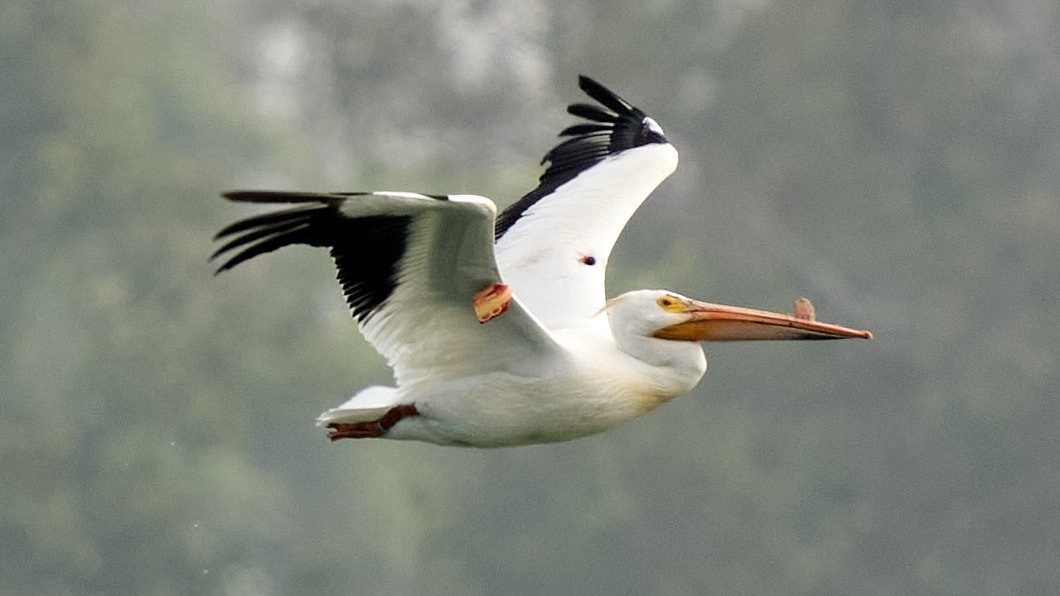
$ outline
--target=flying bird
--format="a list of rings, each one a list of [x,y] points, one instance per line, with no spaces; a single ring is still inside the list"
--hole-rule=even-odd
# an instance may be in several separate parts
[[[495,447],[563,441],[602,432],[690,391],[707,370],[701,341],[871,338],[871,333],[816,321],[809,300],[800,299],[791,315],[697,301],[667,290],[638,290],[606,300],[605,270],[612,248],[625,225],[649,194],[676,169],[679,155],[655,120],[591,78],[580,76],[579,87],[597,103],[574,103],[567,111],[583,120],[560,132],[565,139],[545,155],[538,186],[498,215],[490,199],[472,195],[435,195],[404,192],[307,192],[239,190],[222,193],[230,201],[294,205],[238,221],[222,229],[215,238],[224,242],[212,257],[225,256],[218,273],[259,255],[296,243],[329,248],[349,307],[361,333],[392,367],[396,386],[371,386],[318,417],[318,425],[329,429],[329,438],[380,438],[423,441],[444,445]]]

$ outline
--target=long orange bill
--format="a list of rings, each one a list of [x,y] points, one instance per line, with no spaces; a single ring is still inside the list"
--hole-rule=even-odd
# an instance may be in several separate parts
[[[818,340],[856,338],[872,339],[872,332],[815,321],[812,305],[803,297],[796,301],[794,315],[688,300],[687,305],[688,320],[660,329],[653,334],[656,338],[691,341],[801,340]]]

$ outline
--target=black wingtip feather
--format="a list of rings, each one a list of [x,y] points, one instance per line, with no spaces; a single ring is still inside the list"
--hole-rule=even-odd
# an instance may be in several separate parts
[[[246,190],[232,190],[221,193],[222,198],[236,202],[271,203],[339,203],[356,193],[321,193],[296,191]]]
[[[647,116],[640,110],[590,77],[579,74],[579,87],[600,104],[576,103],[570,104],[567,109],[570,114],[588,121],[575,124],[566,128],[560,133],[560,137],[569,137],[546,153],[542,161],[549,164],[539,180],[539,185],[505,210],[498,216],[495,227],[495,235],[498,239],[513,226],[527,209],[565,183],[612,155],[650,143],[666,143],[666,139],[646,120]]]
[[[330,246],[332,221],[337,215],[337,204],[318,204],[292,208],[253,216],[235,222],[222,229],[215,236],[215,240],[229,239],[210,256],[212,260],[238,249],[243,249],[229,258],[217,268],[217,273],[230,269],[254,257],[293,244],[305,244],[317,246]],[[255,195],[266,194],[254,190]]]
[[[337,193],[331,194],[261,191],[231,191],[224,194],[225,198],[245,202],[280,203],[311,203],[246,218],[223,228],[216,236],[216,240],[227,240],[212,254],[211,259],[226,258],[215,271],[215,275],[233,268],[250,259],[290,245],[300,244],[329,248],[338,270],[338,278],[352,313],[360,323],[367,321],[389,297],[398,283],[397,270],[405,251],[412,216],[384,215],[350,217],[339,211],[339,205],[348,198],[371,193]]]
[[[608,133],[612,127],[604,124],[585,123],[569,126],[559,133],[559,136],[576,136],[587,135],[595,133]]]
[[[250,243],[234,243],[232,247],[245,246],[245,248],[224,262],[215,273],[219,273],[233,268],[250,259],[279,249],[285,246],[298,243],[294,238],[296,232],[301,231],[296,229],[289,232],[283,232],[268,236],[258,242]]]
[[[242,231],[257,227],[267,226],[272,224],[286,222],[292,219],[299,213],[304,213],[308,218],[314,212],[320,208],[319,206],[307,206],[279,211],[266,213],[242,219],[235,222],[223,228],[213,237],[215,241]]]
[[[574,116],[584,118],[591,121],[609,124],[612,124],[618,120],[618,115],[604,110],[597,106],[581,103],[576,103],[567,106],[567,112]]]
[[[247,245],[253,242],[266,237],[286,232],[289,232],[300,226],[307,225],[310,220],[309,218],[291,218],[280,221],[275,225],[258,227],[257,229],[250,229],[244,234],[231,239],[215,251],[210,258],[212,260],[222,254],[240,246]],[[215,239],[220,239],[220,236]]]
[[[579,87],[591,97],[612,110],[621,115],[636,109],[630,104],[609,89],[593,79],[585,75],[579,75]]]

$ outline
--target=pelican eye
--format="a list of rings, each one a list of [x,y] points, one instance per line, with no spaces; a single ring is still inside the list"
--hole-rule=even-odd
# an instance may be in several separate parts
[[[670,295],[665,295],[657,300],[657,303],[660,307],[669,312],[680,312],[684,311],[684,305],[680,300]]]

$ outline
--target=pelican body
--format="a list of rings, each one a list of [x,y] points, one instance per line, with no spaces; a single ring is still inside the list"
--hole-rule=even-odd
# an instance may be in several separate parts
[[[548,165],[536,188],[498,215],[491,200],[475,195],[429,195],[405,192],[322,193],[281,191],[230,191],[222,195],[232,201],[290,204],[295,206],[244,219],[221,230],[216,238],[226,240],[213,256],[227,255],[218,272],[284,246],[302,244],[328,248],[338,270],[338,278],[359,330],[394,370],[395,387],[370,386],[317,418],[332,438],[381,438],[425,441],[442,445],[497,447],[564,441],[605,431],[692,390],[707,369],[700,341],[871,338],[869,332],[816,321],[810,303],[801,298],[792,315],[700,302],[666,290],[637,290],[606,300],[604,282],[606,263],[622,228],[651,192],[675,170],[679,157],[656,121],[592,79],[582,76],[579,87],[600,104],[574,103],[567,111],[586,120],[560,132],[566,139],[544,156]]]

